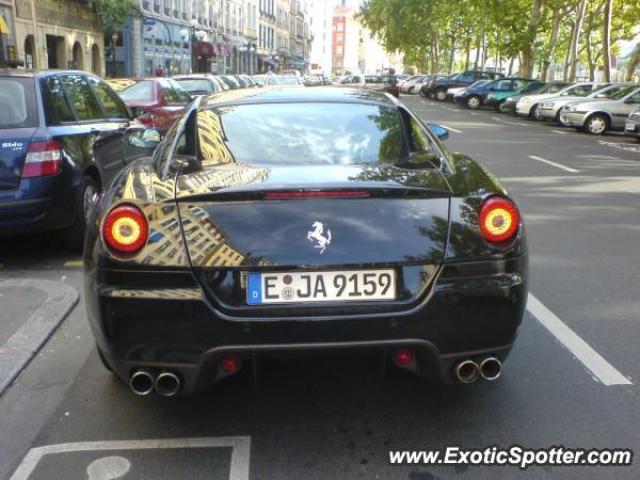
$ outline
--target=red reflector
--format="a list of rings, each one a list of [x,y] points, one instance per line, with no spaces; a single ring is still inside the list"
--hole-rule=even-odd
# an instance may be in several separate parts
[[[501,197],[490,197],[482,205],[479,216],[479,224],[482,235],[489,243],[502,243],[511,240],[516,234],[518,230],[520,222],[520,216],[517,207],[510,201]]]
[[[407,366],[414,360],[414,356],[412,351],[404,348],[401,348],[395,351],[395,361],[397,365],[402,366]]]
[[[109,212],[105,218],[102,230],[104,241],[111,249],[118,253],[125,254],[134,254],[141,250],[146,244],[148,237],[148,225],[147,220],[144,214],[137,206],[127,204],[116,207]]]
[[[225,354],[222,358],[220,364],[223,371],[227,373],[234,373],[238,370],[239,366],[239,360],[237,356],[233,354]]]
[[[269,192],[265,193],[265,199],[275,199],[298,198],[319,198],[317,197],[325,198],[329,197],[348,198],[359,198],[368,197],[369,195],[368,191],[350,190],[346,190],[342,191],[302,191],[280,192]]]
[[[62,164],[62,145],[56,141],[44,141],[42,142],[33,142],[29,145],[22,172],[22,178],[29,178],[54,175],[60,173]]]

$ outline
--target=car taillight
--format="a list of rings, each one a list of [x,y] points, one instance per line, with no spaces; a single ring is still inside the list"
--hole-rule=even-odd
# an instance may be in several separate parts
[[[518,230],[520,222],[520,216],[517,208],[514,203],[502,197],[494,197],[487,198],[482,205],[479,217],[479,224],[482,234],[486,241],[493,243],[501,243],[506,242],[514,238]]]
[[[102,231],[104,240],[108,247],[117,253],[128,255],[134,254],[140,251],[145,245],[148,239],[148,222],[143,212],[136,206],[129,204],[125,204],[113,208],[107,215],[104,221]]]
[[[39,142],[31,142],[28,148],[26,158],[24,163],[21,178],[27,178],[55,175],[61,172],[62,160],[62,145],[56,141],[43,141]]]

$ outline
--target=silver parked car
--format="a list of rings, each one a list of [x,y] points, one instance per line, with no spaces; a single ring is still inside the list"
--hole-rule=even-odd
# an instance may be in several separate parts
[[[640,107],[639,109],[632,111],[626,121],[625,128],[625,134],[629,135],[634,136],[640,141]]]
[[[575,92],[571,95],[560,96],[550,98],[540,103],[538,109],[539,118],[543,120],[552,120],[559,122],[560,109],[567,104],[575,104],[580,102],[591,101],[595,99],[607,99],[628,85],[622,84],[604,84],[594,85],[589,93],[586,88]],[[584,95],[578,95],[583,92],[588,94]]]
[[[552,94],[547,93],[541,94],[523,96],[516,105],[515,112],[517,115],[524,116],[528,116],[537,120],[540,120],[539,104],[551,98],[559,96],[578,96],[582,97],[591,92],[594,82],[582,82],[568,85],[556,93]]]
[[[640,106],[640,85],[633,85],[627,87],[608,99],[567,105],[561,109],[560,120],[563,125],[580,128],[594,135],[600,135],[609,130],[624,130],[626,120],[631,112]]]

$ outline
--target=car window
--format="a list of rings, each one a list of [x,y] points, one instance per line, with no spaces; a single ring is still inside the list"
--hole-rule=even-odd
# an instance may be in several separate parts
[[[460,81],[461,82],[472,82],[476,78],[472,71],[471,73],[466,73],[459,76],[456,80]]]
[[[93,87],[107,117],[112,118],[127,118],[129,117],[127,109],[125,105],[115,92],[104,82],[96,78],[89,77],[89,82]]]
[[[300,82],[297,77],[291,76],[272,76],[269,81],[269,85],[300,85]]]
[[[501,80],[496,82],[495,82],[493,86],[494,90],[499,91],[507,91],[512,89],[513,84],[511,80]]]
[[[145,81],[140,81],[130,86],[119,92],[119,96],[126,102],[151,102],[154,100],[153,85],[153,81],[143,80]]]
[[[571,89],[570,89],[565,93],[566,95],[579,96],[584,96],[588,95],[591,91],[593,87],[592,83],[587,85],[580,85],[576,86]]]
[[[627,99],[627,103],[640,103],[640,90],[638,91]]]
[[[361,77],[357,76],[352,77],[350,84],[356,84],[361,83]]]
[[[422,129],[416,120],[411,117],[409,123],[410,127],[411,145],[411,150],[415,152],[428,152],[432,151],[432,147],[430,142],[423,132]]]
[[[177,79],[175,80],[182,88],[188,92],[192,93],[196,92],[200,93],[204,92],[208,93],[212,93],[216,92],[215,84],[209,80],[204,78],[185,78],[183,79]]]
[[[0,79],[0,129],[16,128],[23,127],[36,127],[38,122],[34,82],[33,78],[17,78],[5,77]]]
[[[539,87],[540,85],[533,82],[534,83],[524,80],[514,80],[513,82],[512,89],[518,89],[524,87],[528,85],[531,85]]]
[[[189,103],[192,99],[191,95],[182,87],[178,83],[173,80],[168,80],[168,82],[171,87],[174,97],[177,103],[181,105],[187,103]]]
[[[382,83],[382,79],[380,77],[376,76],[365,76],[365,83],[368,84],[377,84]]]
[[[95,120],[104,118],[103,114],[96,98],[91,88],[84,77],[79,75],[65,75],[60,77],[62,83],[67,95],[68,100],[79,121]]]
[[[405,144],[401,119],[396,109],[383,106],[335,103],[289,103],[276,106],[267,104],[252,104],[218,108],[213,112],[216,118],[205,119],[206,111],[199,114],[198,121],[202,158],[211,158],[210,163],[223,163],[222,155],[240,163],[263,163],[288,164],[294,162],[313,164],[345,165],[377,162],[394,163],[406,157],[407,148]],[[246,141],[247,131],[251,131],[251,142]]]

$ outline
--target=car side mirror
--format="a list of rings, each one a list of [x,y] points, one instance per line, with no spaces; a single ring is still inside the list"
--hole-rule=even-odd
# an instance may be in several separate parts
[[[129,135],[128,140],[129,144],[133,146],[138,148],[145,149],[154,150],[161,141],[161,135],[157,130],[148,128]]]
[[[440,140],[443,141],[448,139],[449,137],[449,131],[445,128],[437,124],[431,123],[429,123],[428,126],[429,130]]]

